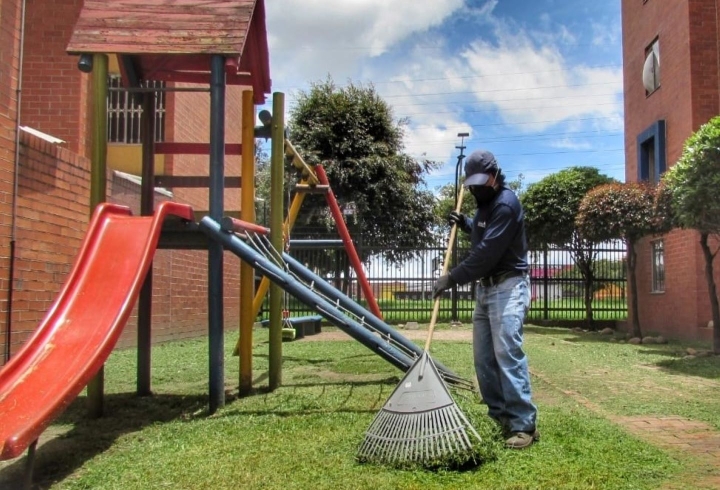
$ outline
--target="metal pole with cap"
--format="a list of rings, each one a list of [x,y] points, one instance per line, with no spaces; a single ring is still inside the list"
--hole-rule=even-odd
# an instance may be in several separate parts
[[[461,144],[455,147],[460,150],[459,156],[458,154],[455,175],[455,190],[454,209],[457,209],[458,193],[460,182],[460,171],[462,162],[465,157],[464,150],[466,147],[464,144],[464,138],[468,137],[470,133],[462,132],[456,135],[461,138]],[[453,285],[452,290],[452,307],[451,320],[454,324],[458,322],[458,296],[457,285]],[[452,255],[453,265],[458,264],[458,235],[456,234],[452,245],[453,247]]]

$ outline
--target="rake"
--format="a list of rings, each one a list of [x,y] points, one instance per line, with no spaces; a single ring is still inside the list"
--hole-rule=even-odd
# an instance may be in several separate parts
[[[423,354],[413,364],[372,422],[358,451],[359,461],[395,465],[406,463],[424,463],[439,462],[471,455],[473,448],[473,437],[480,441],[480,436],[453,400],[429,353],[430,346],[439,311],[440,296],[435,301]],[[457,228],[454,224],[451,231],[442,271],[443,275],[447,273]],[[464,187],[460,193],[455,211],[460,212],[464,191]]]

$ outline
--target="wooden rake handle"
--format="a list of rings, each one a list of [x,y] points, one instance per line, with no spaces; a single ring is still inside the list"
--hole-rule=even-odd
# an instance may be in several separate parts
[[[425,343],[424,350],[428,352],[431,343],[439,312],[440,302],[441,296],[434,299],[434,304],[428,331],[428,335]],[[454,224],[451,229],[450,235],[444,261],[441,275],[447,274],[450,264],[453,245],[457,232],[457,224]],[[461,210],[465,188],[462,185],[455,210],[459,214]]]

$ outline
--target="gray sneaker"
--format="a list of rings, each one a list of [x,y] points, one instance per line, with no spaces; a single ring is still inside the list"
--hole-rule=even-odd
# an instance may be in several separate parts
[[[527,432],[515,432],[506,440],[505,444],[507,448],[514,449],[523,449],[528,447],[536,441],[540,439],[540,435],[539,431],[535,430],[532,434]]]

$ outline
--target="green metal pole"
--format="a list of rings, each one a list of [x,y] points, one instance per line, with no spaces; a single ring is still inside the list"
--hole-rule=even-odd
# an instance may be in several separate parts
[[[270,240],[273,246],[277,250],[283,249],[284,153],[284,93],[275,92],[273,96],[273,110],[271,134],[271,180],[270,203]],[[271,284],[269,302],[269,387],[272,391],[281,385],[282,378],[282,290],[277,284]]]
[[[92,84],[92,134],[91,157],[90,208],[91,215],[99,204],[106,201],[106,181],[107,167],[106,163],[107,149],[107,96],[108,58],[106,54],[94,54],[93,61]],[[104,375],[104,365],[87,386],[87,406],[88,416],[92,418],[102,417],[103,411]]]

